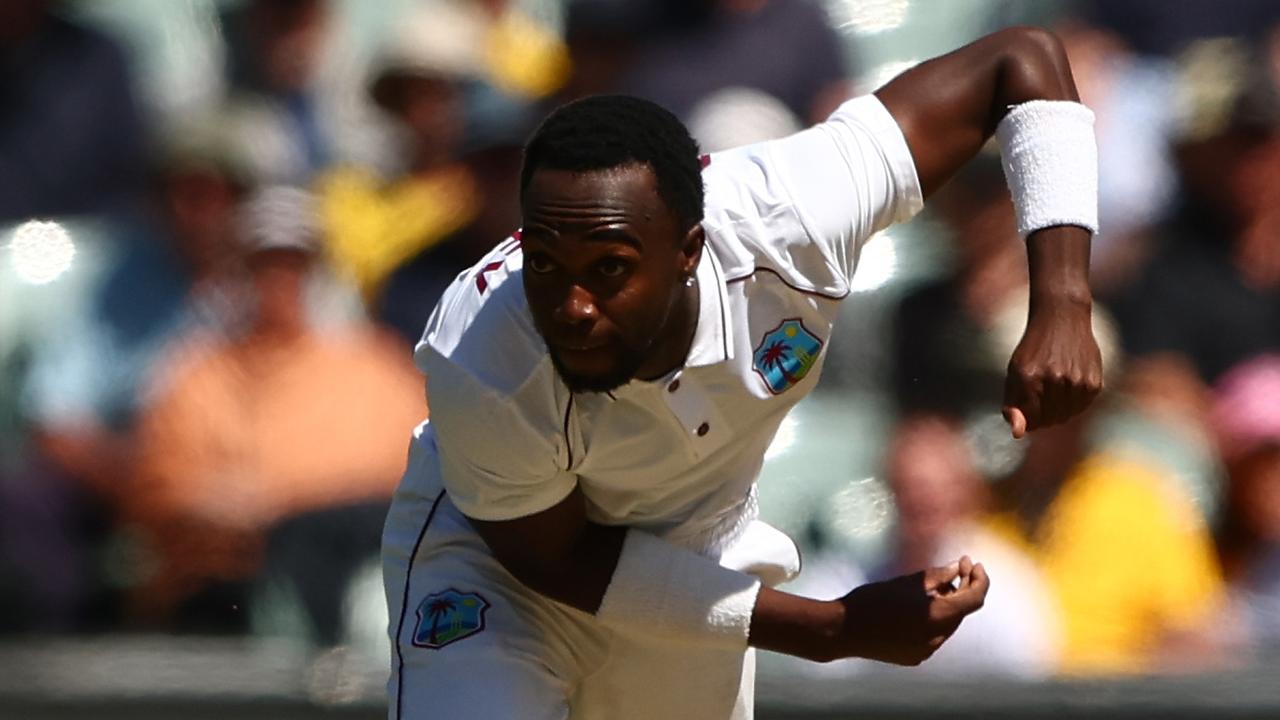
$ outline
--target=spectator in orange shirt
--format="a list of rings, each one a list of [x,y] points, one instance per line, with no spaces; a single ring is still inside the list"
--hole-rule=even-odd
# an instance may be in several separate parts
[[[242,208],[239,222],[253,311],[244,335],[230,338],[189,335],[168,351],[152,381],[149,402],[141,417],[139,487],[129,498],[125,515],[135,523],[154,558],[154,572],[139,586],[133,609],[143,621],[185,624],[186,619],[215,628],[243,615],[233,608],[259,567],[264,538],[275,524],[308,513],[387,502],[403,467],[403,438],[427,413],[421,380],[411,365],[407,348],[365,325],[323,335],[308,324],[305,297],[306,281],[316,262],[321,240],[312,197],[300,190],[277,187],[262,191]],[[351,521],[374,525],[366,551],[376,553],[381,514],[359,510]]]

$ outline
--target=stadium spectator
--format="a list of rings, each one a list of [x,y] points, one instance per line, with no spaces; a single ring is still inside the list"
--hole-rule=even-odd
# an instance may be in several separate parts
[[[176,336],[198,326],[216,334],[229,329],[236,301],[228,266],[236,250],[230,240],[233,209],[246,188],[231,145],[212,122],[173,133],[154,174],[152,209],[141,222],[117,223],[100,242],[110,258],[93,285],[86,311],[72,315],[72,324],[38,346],[26,390],[28,416],[35,420],[38,440],[45,454],[64,470],[109,500],[127,491],[134,460],[130,435],[150,370],[161,349]]]
[[[167,341],[197,325],[216,333],[230,320],[235,294],[225,283],[230,217],[242,188],[227,146],[207,126],[176,133],[154,169],[149,210],[141,217],[119,217],[115,221],[75,227],[76,241],[98,261],[77,267],[79,282],[58,289],[59,300],[67,305],[54,331],[37,333],[28,343],[29,365],[17,375],[12,396],[26,421],[24,431],[9,438],[28,438],[5,455],[12,482],[3,483],[0,524],[5,536],[0,546],[7,548],[23,580],[9,596],[15,600],[38,597],[21,616],[29,628],[52,626],[100,626],[114,622],[108,555],[95,548],[113,545],[112,516],[121,498],[130,494],[136,458],[132,432],[149,370]],[[37,313],[44,309],[26,303],[24,311]]]
[[[474,179],[478,211],[466,225],[430,246],[402,265],[387,279],[375,304],[377,320],[397,332],[409,342],[417,342],[423,331],[423,316],[428,316],[449,284],[463,271],[477,263],[493,246],[494,238],[507,238],[520,224],[517,189],[522,152],[523,133],[512,132],[508,138],[491,137],[485,147],[471,148],[461,160]]]
[[[508,0],[441,0],[457,9],[474,14],[483,26],[482,50],[487,82],[502,92],[528,100],[543,98],[556,91],[567,81],[571,66],[567,46],[553,31],[522,10],[519,3]],[[441,9],[443,13],[452,11],[447,7]]]
[[[1065,673],[1094,675],[1211,667],[1218,660],[1217,645],[1207,636],[1207,625],[1220,609],[1224,584],[1206,523],[1192,499],[1164,467],[1139,456],[1092,450],[1086,441],[1087,428],[1097,411],[1031,435],[1025,460],[1012,477],[996,486],[998,514],[992,525],[1007,538],[1026,546],[1047,579],[1063,620],[1064,642],[1061,669]]]
[[[319,172],[339,159],[338,109],[320,71],[332,33],[332,8],[327,0],[253,0],[225,11],[220,22],[226,39],[229,86],[225,109],[235,130],[251,151],[254,179],[261,183],[307,183]]]
[[[1234,618],[1240,625],[1239,642],[1245,658],[1280,651],[1280,355],[1271,354],[1252,359],[1227,372],[1219,383],[1212,415],[1230,475],[1227,509],[1219,535],[1219,545],[1230,588]]]
[[[1145,359],[1187,358],[1203,383],[1214,383],[1226,369],[1256,354],[1280,351],[1280,234],[1280,206],[1274,201],[1280,184],[1280,95],[1272,69],[1244,47],[1228,39],[1202,43],[1191,50],[1182,71],[1189,112],[1182,119],[1176,158],[1184,195],[1179,212],[1158,233],[1164,242],[1140,279],[1115,301],[1127,352]]]
[[[260,192],[240,210],[239,223],[248,275],[252,313],[244,333],[229,338],[194,332],[173,345],[152,378],[151,401],[140,422],[141,463],[138,482],[126,505],[126,515],[154,555],[153,572],[136,588],[131,609],[140,622],[212,629],[243,626],[245,593],[259,566],[265,534],[276,523],[312,511],[362,505],[388,498],[403,467],[403,446],[395,438],[426,414],[421,381],[408,360],[407,349],[385,335],[363,326],[320,333],[309,323],[304,289],[322,247],[313,198],[299,190],[274,186]]]
[[[368,169],[349,166],[326,175],[319,184],[324,220],[330,240],[330,251],[341,271],[352,279],[370,302],[375,299],[385,278],[402,263],[467,225],[480,211],[480,190],[472,173],[459,161],[466,133],[465,84],[482,74],[484,27],[475,15],[445,5],[419,8],[401,23],[396,36],[379,61],[370,85],[370,95],[404,134],[404,174],[387,182]]]

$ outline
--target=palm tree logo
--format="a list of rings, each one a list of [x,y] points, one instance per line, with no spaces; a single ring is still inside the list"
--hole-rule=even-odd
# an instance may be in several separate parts
[[[463,592],[450,588],[441,592],[429,595],[420,602],[417,612],[418,620],[412,639],[414,646],[438,649],[484,630],[485,626],[484,614],[491,605],[479,593]]]
[[[779,394],[803,380],[818,360],[823,342],[812,333],[797,319],[788,319],[766,334],[754,354],[754,368],[773,394]]]

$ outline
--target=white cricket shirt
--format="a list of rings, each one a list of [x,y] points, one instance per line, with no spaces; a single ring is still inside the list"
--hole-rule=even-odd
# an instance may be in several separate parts
[[[431,418],[418,429],[416,442],[430,443],[439,464],[422,472],[437,473],[454,504],[469,517],[486,520],[512,519],[547,509],[581,486],[592,522],[635,526],[702,553],[724,548],[756,514],[754,487],[766,450],[784,416],[817,382],[840,299],[847,295],[862,243],[876,231],[913,215],[923,204],[914,163],[899,127],[878,99],[868,95],[845,102],[826,122],[787,138],[717,153],[704,160],[706,245],[697,271],[701,304],[692,347],[684,366],[658,382],[633,381],[609,394],[571,393],[556,374],[527,307],[521,280],[522,257],[518,233],[504,242],[446,290],[415,350],[415,361],[426,375]]]

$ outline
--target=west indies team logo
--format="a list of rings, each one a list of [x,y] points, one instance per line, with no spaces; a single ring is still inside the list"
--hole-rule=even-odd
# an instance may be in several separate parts
[[[810,371],[818,359],[822,346],[822,341],[807,329],[798,318],[785,319],[774,329],[765,334],[753,354],[753,368],[761,377],[772,394],[780,394],[800,382]]]
[[[438,593],[428,595],[417,607],[418,620],[412,641],[415,646],[437,649],[480,632],[484,629],[484,613],[491,605],[477,593],[466,593],[450,588]]]

